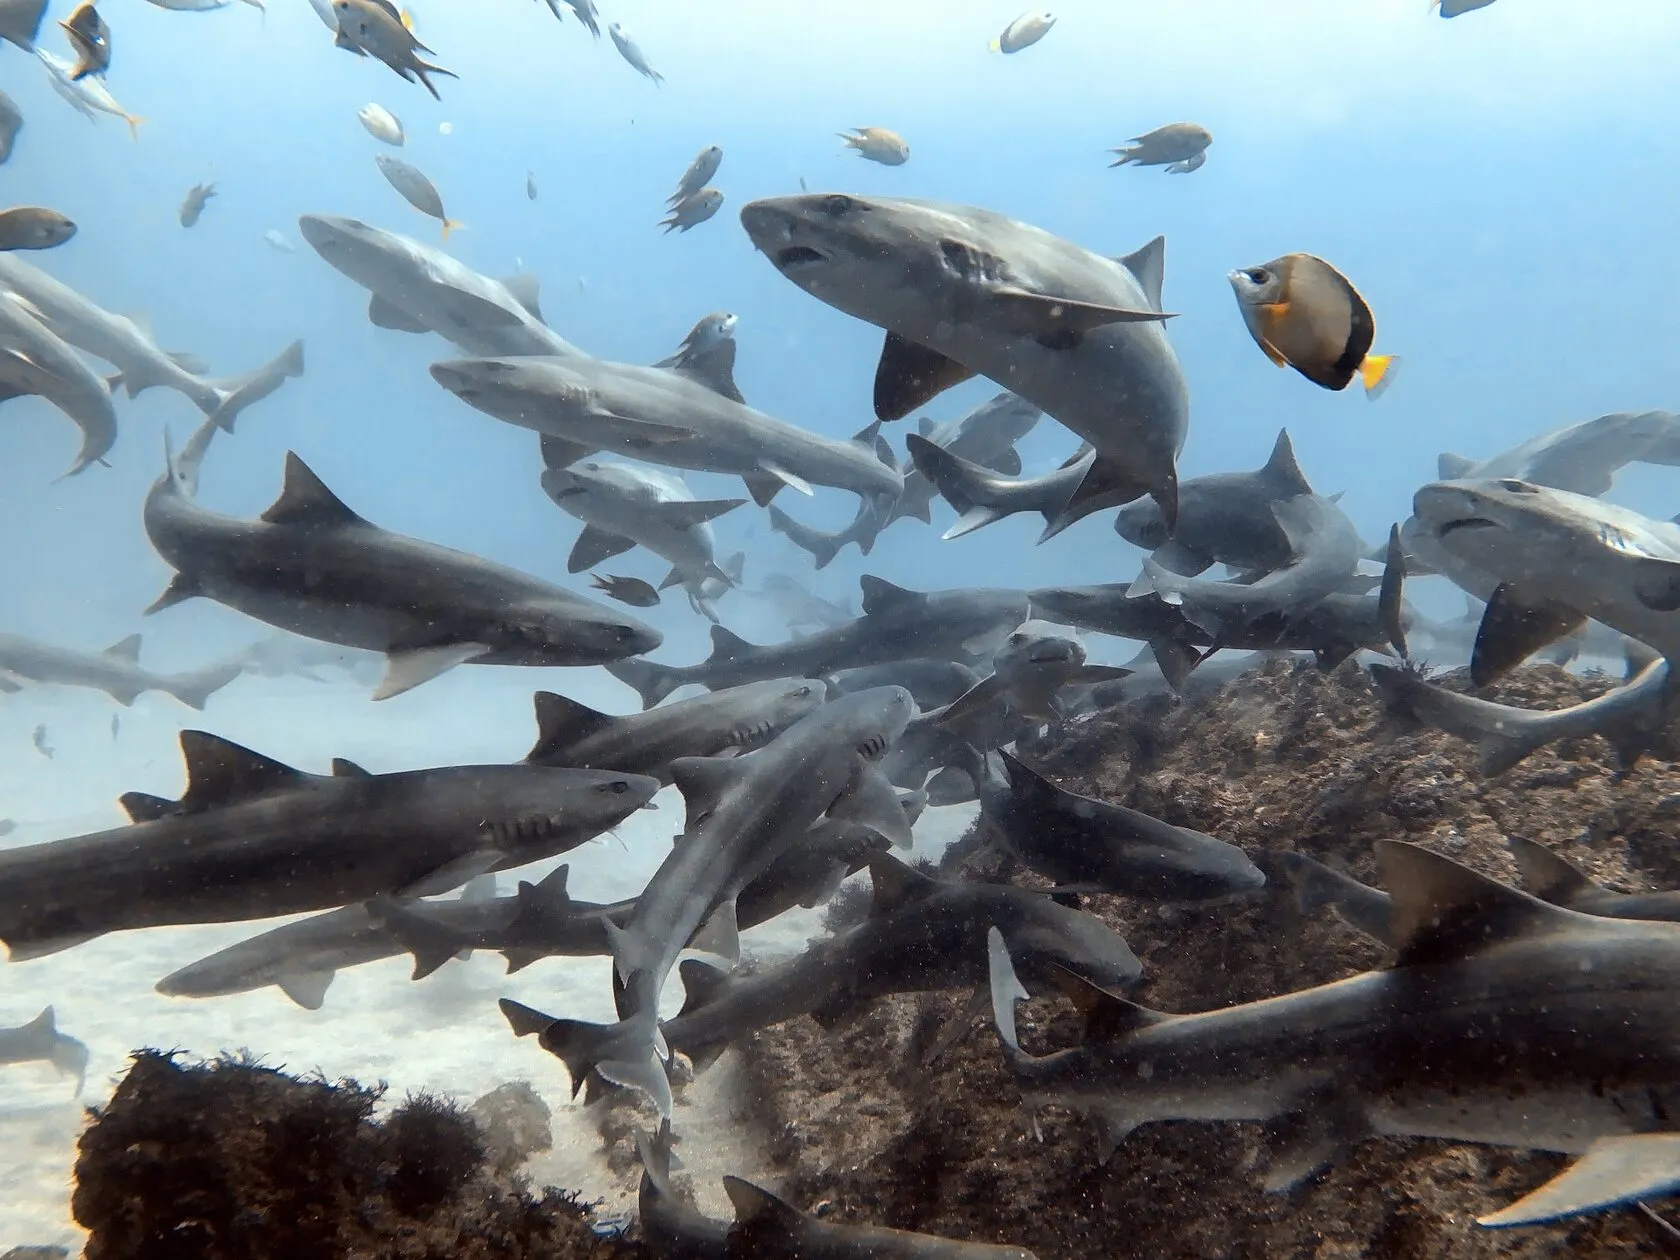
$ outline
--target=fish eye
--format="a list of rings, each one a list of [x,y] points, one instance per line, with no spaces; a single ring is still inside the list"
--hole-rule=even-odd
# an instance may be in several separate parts
[[[1270,278],[1269,274],[1265,268],[1254,268],[1246,269],[1243,273],[1250,281],[1257,285],[1262,285]]]
[[[855,207],[855,203],[852,198],[843,194],[829,194],[823,198],[822,209],[826,214],[836,217],[843,216],[851,212]]]

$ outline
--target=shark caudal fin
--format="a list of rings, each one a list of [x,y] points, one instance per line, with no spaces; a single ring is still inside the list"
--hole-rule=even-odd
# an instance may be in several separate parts
[[[671,667],[639,659],[627,659],[608,664],[604,668],[615,678],[636,690],[642,699],[644,710],[654,708],[685,684],[681,671]]]
[[[245,672],[243,661],[229,661],[170,678],[166,689],[168,693],[194,710],[203,710],[210,696],[229,684]]]
[[[206,413],[211,422],[225,431],[232,432],[239,416],[246,408],[276,392],[287,379],[301,377],[305,369],[303,342],[299,340],[294,342],[267,364],[242,376],[206,383],[216,399],[216,405]]]
[[[499,1005],[517,1036],[536,1033],[543,1048],[563,1061],[571,1078],[573,1098],[579,1093],[592,1073],[612,1084],[640,1090],[656,1105],[662,1117],[669,1118],[674,1107],[669,1082],[659,1052],[660,1039],[656,1019],[650,1014],[607,1025],[552,1018],[504,998]]]

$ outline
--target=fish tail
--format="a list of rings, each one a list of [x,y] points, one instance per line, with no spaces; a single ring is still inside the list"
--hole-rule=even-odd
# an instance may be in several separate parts
[[[466,225],[461,222],[446,218],[442,219],[442,239],[447,241],[452,230],[459,230],[464,229]]]
[[[415,21],[412,12],[405,6],[400,12],[399,17],[404,28],[412,35],[415,29]]]
[[[989,47],[990,51],[994,53],[998,53],[1002,51],[1001,43],[1001,39],[997,38],[993,38],[990,42]]]
[[[131,137],[137,142],[139,138],[139,127],[147,120],[140,116],[125,113],[122,117],[129,127],[131,133]]]
[[[1375,400],[1388,388],[1401,361],[1399,356],[1391,355],[1367,355],[1360,367],[1361,381],[1369,399]]]

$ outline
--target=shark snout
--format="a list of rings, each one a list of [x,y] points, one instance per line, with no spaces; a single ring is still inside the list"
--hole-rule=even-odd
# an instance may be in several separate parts
[[[300,233],[310,246],[320,252],[347,246],[352,238],[367,231],[367,225],[357,220],[343,217],[307,214],[299,217],[298,224]]]
[[[740,212],[741,222],[754,246],[767,255],[779,270],[786,272],[827,264],[831,260],[828,254],[809,239],[811,233],[803,230],[804,216],[796,209],[804,200],[800,198],[771,198],[748,203]]]

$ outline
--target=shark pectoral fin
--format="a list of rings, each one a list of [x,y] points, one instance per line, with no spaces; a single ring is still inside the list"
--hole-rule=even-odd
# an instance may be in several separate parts
[[[371,296],[368,307],[368,318],[373,325],[384,329],[422,335],[432,330],[428,326],[376,293]]]
[[[937,1038],[920,1057],[920,1063],[923,1068],[933,1067],[965,1040],[974,1027],[976,1020],[988,1010],[990,995],[985,987],[973,990],[963,1008],[950,1019]]]
[[[1029,1000],[1030,996],[1021,984],[1016,974],[1003,936],[995,925],[988,928],[988,974],[993,1018],[1000,1038],[1007,1050],[1016,1056],[1021,1056],[1015,1018],[1016,1002]]]
[[[972,378],[975,374],[971,369],[926,346],[889,331],[886,335],[874,382],[873,397],[875,415],[882,421],[894,421],[902,418],[947,390]]]
[[[1269,1128],[1269,1157],[1266,1170],[1261,1180],[1263,1189],[1269,1193],[1283,1193],[1294,1189],[1322,1170],[1368,1132],[1362,1116],[1334,1096],[1315,1093],[1298,1100],[1297,1109],[1273,1121]]]
[[[633,540],[592,525],[586,525],[575,542],[568,559],[567,566],[568,572],[574,574],[590,569],[606,560],[632,549],[636,544]]]
[[[778,464],[761,458],[757,461],[759,469],[764,473],[774,478],[784,485],[809,497],[814,497],[814,491],[807,481]]]
[[[732,970],[740,961],[740,946],[735,899],[731,897],[719,904],[686,945],[681,956],[724,971]]]
[[[1177,540],[1171,540],[1151,552],[1149,558],[1158,566],[1172,573],[1187,577],[1194,577],[1203,573],[1214,563],[1213,558]]]
[[[655,449],[662,446],[694,440],[698,435],[695,430],[685,426],[631,417],[603,410],[589,412],[588,421],[606,426],[608,436],[613,443],[636,451]]]
[[[644,1094],[654,1103],[662,1118],[669,1118],[672,1113],[674,1102],[667,1073],[657,1054],[651,1054],[645,1058],[631,1059],[603,1059],[595,1065],[595,1071],[605,1080],[615,1085],[638,1090]]]
[[[874,831],[899,848],[908,849],[913,845],[912,827],[899,800],[897,787],[874,765],[866,763],[852,784],[828,809],[828,817],[857,823]]]
[[[145,609],[142,615],[148,616],[190,599],[202,596],[204,592],[196,579],[184,573],[177,573],[171,579],[164,592]]]
[[[495,868],[507,859],[508,854],[496,849],[478,849],[457,857],[393,892],[390,900],[405,901],[448,892]]]
[[[743,772],[735,758],[719,757],[680,757],[671,762],[672,781],[685,800],[685,833],[691,833],[714,812],[724,797],[742,778]]]
[[[554,1017],[509,999],[504,998],[499,1000],[499,1008],[507,1019],[515,1036],[540,1035],[557,1021]]]
[[[982,711],[992,704],[1005,698],[1003,685],[994,675],[981,680],[944,708],[935,721],[937,725],[948,726]]]
[[[579,460],[592,453],[596,448],[586,444],[570,441],[548,434],[543,434],[540,441],[540,449],[545,468],[553,470],[564,470]]]
[[[1404,630],[1404,608],[1403,591],[1406,574],[1406,560],[1398,523],[1392,525],[1387,545],[1378,599],[1379,623],[1388,641],[1404,660],[1409,656]],[[1287,437],[1286,433],[1280,436],[1280,441]]]
[[[1498,1228],[1539,1224],[1637,1200],[1662,1196],[1680,1189],[1680,1133],[1653,1133],[1600,1138],[1570,1167],[1523,1198],[1501,1210],[1479,1218],[1476,1223],[1485,1227]]]
[[[1656,559],[1642,559],[1636,566],[1633,585],[1636,598],[1648,609],[1659,612],[1672,612],[1680,609],[1680,563]]]
[[[470,940],[423,914],[383,896],[364,903],[368,916],[415,958],[411,981],[418,981],[433,973],[464,949],[470,950]]]
[[[386,673],[370,698],[376,701],[392,698],[433,679],[453,668],[491,651],[487,645],[476,643],[454,643],[414,649],[393,649],[389,652]]]
[[[530,315],[540,323],[546,323],[540,307],[540,284],[536,276],[525,273],[517,273],[507,277],[501,281],[503,286],[520,306]]]
[[[1113,681],[1118,681],[1133,675],[1134,671],[1126,667],[1102,665],[1084,665],[1071,670],[1060,681],[1060,686],[1090,686]]]
[[[1124,308],[1053,297],[1008,286],[999,286],[988,290],[981,323],[995,331],[1034,338],[1050,349],[1072,348],[1086,332],[1113,324],[1161,321],[1174,318],[1173,314],[1147,308]]]
[[[326,993],[336,974],[333,970],[304,970],[285,973],[275,982],[284,994],[297,1005],[307,1010],[317,1010],[322,1007]]]
[[[656,588],[661,591],[684,585],[685,581],[684,573],[680,567],[674,565]],[[711,620],[716,624],[717,618],[712,616]]]
[[[1023,466],[1020,456],[1014,448],[1010,447],[984,462],[983,466],[1006,476],[1017,477],[1021,475]]]
[[[1472,655],[1471,670],[1472,681],[1478,686],[1486,686],[1502,677],[1533,653],[1580,628],[1587,618],[1580,611],[1537,593],[1528,593],[1511,583],[1501,583],[1494,591],[1483,613]]]

